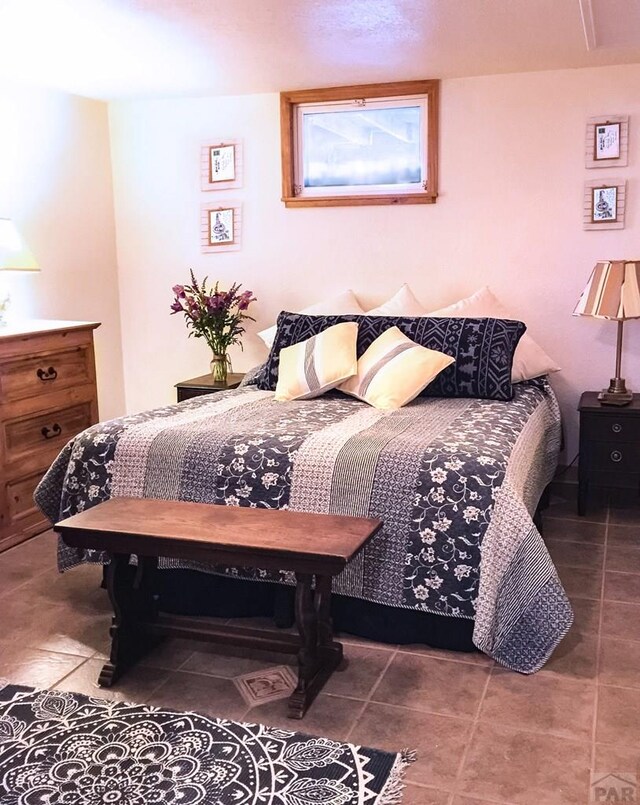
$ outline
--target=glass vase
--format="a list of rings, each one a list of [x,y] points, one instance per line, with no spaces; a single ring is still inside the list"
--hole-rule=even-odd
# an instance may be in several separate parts
[[[213,381],[222,385],[225,385],[227,381],[228,370],[229,366],[229,359],[227,355],[223,353],[214,353],[210,365],[211,373]]]

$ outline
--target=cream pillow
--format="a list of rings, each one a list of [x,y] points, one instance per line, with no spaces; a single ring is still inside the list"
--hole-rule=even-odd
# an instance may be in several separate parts
[[[521,320],[518,316],[512,316],[486,285],[469,297],[460,300],[450,306],[429,312],[427,316],[440,317],[460,317],[469,318],[480,317]],[[512,368],[512,382],[515,383],[534,378],[542,375],[560,371],[560,368],[533,339],[527,332],[519,340],[514,356]]]
[[[352,290],[348,289],[340,294],[317,303],[297,312],[308,314],[331,315],[363,314],[364,311]],[[256,334],[263,340],[268,349],[271,349],[277,330],[277,324],[276,324]]]
[[[455,361],[453,357],[440,352],[429,349],[415,343],[394,326],[388,329],[374,341],[357,362],[357,374],[340,385],[339,390],[356,397],[379,409],[390,410],[399,408],[411,401],[444,369]]]
[[[426,316],[426,310],[417,299],[406,282],[393,296],[381,305],[371,310],[367,311],[367,315],[393,316]]]
[[[279,401],[314,398],[337,386],[343,381],[355,375],[357,368],[357,356],[356,349],[358,326],[356,322],[345,322],[333,326],[306,340],[282,349],[279,354],[279,366],[278,379],[275,391],[275,399]]]

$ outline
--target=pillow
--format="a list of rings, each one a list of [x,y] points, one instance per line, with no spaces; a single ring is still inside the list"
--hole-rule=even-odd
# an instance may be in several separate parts
[[[416,397],[441,371],[454,362],[454,358],[441,352],[422,347],[403,334],[397,327],[393,326],[376,338],[357,362],[357,374],[338,386],[339,390],[356,397],[379,409],[392,410],[402,407]]]
[[[256,383],[259,389],[274,390],[277,384],[279,355],[281,349],[304,340],[338,323],[352,321],[358,324],[357,354],[360,358],[377,337],[390,327],[395,326],[405,335],[422,346],[445,353],[455,359],[455,363],[445,369],[421,394],[427,396],[450,397],[467,397],[506,400],[513,398],[511,375],[513,355],[519,339],[527,327],[521,322],[488,318],[471,319],[461,318],[359,316],[316,316],[282,312],[278,318],[277,334],[263,370]]]
[[[427,314],[426,310],[420,303],[412,292],[408,285],[404,283],[394,296],[393,296],[381,305],[366,312],[366,315],[407,316],[422,316]]]
[[[516,383],[554,372],[560,371],[560,368],[526,332],[517,346],[513,361],[512,382]],[[502,319],[512,318],[502,304],[486,285],[472,295],[444,308],[430,312],[426,315],[434,317],[492,317]]]
[[[345,314],[363,314],[364,311],[352,290],[348,289],[340,294],[312,305],[299,312],[306,314],[332,314],[336,315]],[[270,349],[274,341],[277,329],[277,324],[274,325],[256,334],[264,341],[262,342]]]
[[[337,324],[308,339],[282,349],[280,353],[278,379],[275,391],[275,400],[282,401],[301,399],[309,399],[320,396],[326,391],[337,386],[343,381],[355,375],[357,368],[356,346],[358,326],[354,321]]]

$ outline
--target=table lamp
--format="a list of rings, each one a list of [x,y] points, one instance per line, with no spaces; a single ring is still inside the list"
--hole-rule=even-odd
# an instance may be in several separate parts
[[[597,263],[586,286],[581,295],[573,314],[618,321],[615,376],[611,379],[609,387],[598,395],[600,402],[607,405],[627,405],[633,400],[633,393],[626,388],[625,380],[621,376],[621,361],[623,337],[623,325],[626,320],[640,317],[640,261],[612,260]]]
[[[39,267],[33,255],[21,237],[13,221],[7,218],[0,218],[0,271],[38,271]],[[9,295],[0,291],[0,326],[4,323],[4,315],[9,305],[10,299]]]

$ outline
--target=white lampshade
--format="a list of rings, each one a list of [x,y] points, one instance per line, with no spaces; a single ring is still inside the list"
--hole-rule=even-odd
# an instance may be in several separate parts
[[[37,261],[18,231],[13,221],[7,218],[0,218],[0,271],[40,271]]]

